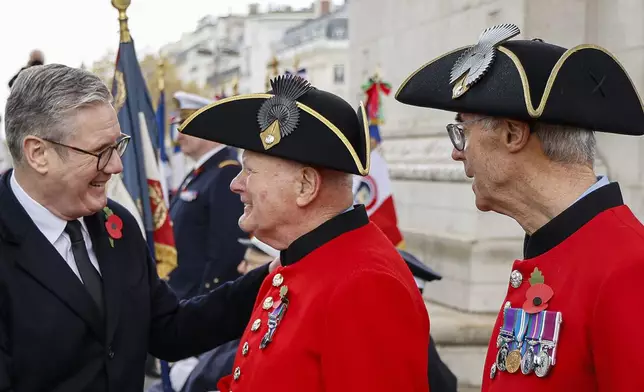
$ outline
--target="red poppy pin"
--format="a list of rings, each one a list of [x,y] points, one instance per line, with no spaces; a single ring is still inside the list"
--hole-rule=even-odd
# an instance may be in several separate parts
[[[538,313],[548,308],[548,301],[553,297],[554,293],[552,288],[544,283],[545,281],[541,271],[535,267],[534,271],[533,271],[529,280],[531,286],[526,293],[526,300],[522,307],[527,313],[533,314]]]
[[[122,233],[123,223],[120,217],[114,214],[112,210],[108,207],[104,207],[103,211],[104,211],[106,219],[105,226],[109,236],[110,245],[114,248],[114,240],[122,238]]]

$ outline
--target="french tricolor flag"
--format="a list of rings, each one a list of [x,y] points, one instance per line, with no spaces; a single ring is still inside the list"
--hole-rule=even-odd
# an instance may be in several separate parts
[[[399,248],[404,248],[404,243],[402,235],[399,229],[394,201],[392,193],[392,186],[389,176],[387,164],[379,149],[373,149],[371,153],[371,162],[369,175],[364,177],[355,175],[353,187],[354,199],[355,204],[364,204],[371,221],[378,226],[395,246]]]

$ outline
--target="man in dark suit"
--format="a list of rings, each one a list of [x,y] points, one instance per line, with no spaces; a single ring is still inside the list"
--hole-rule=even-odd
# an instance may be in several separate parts
[[[159,358],[172,361],[199,354],[240,336],[248,320],[261,282],[276,264],[255,271],[204,296],[180,302],[167,284],[158,278],[155,266],[135,219],[121,206],[107,199],[105,185],[111,176],[122,171],[121,157],[129,138],[121,133],[110,93],[97,76],[85,71],[54,64],[25,69],[16,80],[6,105],[6,138],[16,168],[0,178],[0,362],[0,391],[25,392],[45,391],[58,392],[140,392],[143,388],[144,361],[148,352]]]
[[[197,163],[183,181],[170,203],[170,213],[172,218],[178,258],[178,265],[170,275],[169,283],[180,298],[189,298],[209,291],[228,281],[236,279],[240,276],[236,268],[244,254],[245,247],[236,240],[242,236],[246,236],[239,227],[238,220],[243,213],[243,204],[238,196],[230,190],[230,183],[242,168],[237,158],[237,150],[214,142],[186,135],[180,133],[176,139],[183,153]],[[180,109],[180,121],[184,120],[191,114],[212,101],[192,94],[177,92],[174,97]]]

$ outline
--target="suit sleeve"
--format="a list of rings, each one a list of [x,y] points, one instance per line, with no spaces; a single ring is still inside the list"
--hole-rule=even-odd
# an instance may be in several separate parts
[[[405,285],[392,276],[379,272],[364,271],[349,278],[337,288],[330,298],[327,309],[326,324],[321,332],[323,336],[322,368],[326,391],[331,392],[352,391],[389,392],[393,391],[428,392],[428,379],[427,375],[429,334],[428,316],[425,310],[420,308]]]
[[[146,268],[146,278],[149,289],[150,307],[149,344],[148,351],[157,358],[173,361],[197,355],[210,350],[223,343],[240,338],[249,320],[259,288],[268,274],[268,265],[256,269],[232,282],[228,282],[206,295],[196,297],[181,302],[167,283],[159,278],[154,260],[134,218],[123,207],[114,206],[115,213],[122,217],[126,225],[137,228],[131,233],[138,233],[134,247]]]
[[[209,191],[209,201],[208,205],[209,213],[208,241],[207,256],[208,264],[205,271],[205,278],[213,276],[234,277],[238,276],[237,267],[242,260],[245,247],[237,241],[242,237],[249,237],[239,228],[238,221],[243,212],[243,205],[239,195],[230,190],[230,183],[240,171],[240,165],[231,165],[223,168],[216,181]]]
[[[620,391],[644,391],[644,373],[639,370],[644,368],[644,340],[640,339],[644,318],[642,308],[644,301],[644,295],[641,288],[641,280],[644,275],[644,260],[639,260],[626,267],[612,273],[601,285],[598,289],[598,298],[595,306],[591,329],[592,350],[595,371],[599,392]]]

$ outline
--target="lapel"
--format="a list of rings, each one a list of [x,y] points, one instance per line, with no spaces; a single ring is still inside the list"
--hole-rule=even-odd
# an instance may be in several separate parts
[[[122,274],[122,270],[119,269],[120,261],[128,258],[125,249],[125,243],[123,238],[116,241],[114,247],[110,246],[109,237],[105,228],[106,217],[102,211],[93,215],[83,218],[86,224],[92,241],[93,249],[97,258],[100,267],[103,284],[103,289],[106,314],[106,342],[111,342],[115,331],[118,324],[123,291],[122,283],[123,279]]]
[[[41,233],[15,197],[9,185],[9,178],[13,170],[9,170],[0,180],[0,234],[6,245],[7,253],[0,255],[0,259],[6,258],[14,261],[17,266],[22,269],[49,290],[83,320],[87,323],[90,329],[102,343],[105,338],[105,326],[98,309],[82,283],[69,267],[66,262]]]
[[[226,159],[231,159],[230,148],[225,146],[223,149],[219,151],[211,157],[199,167],[194,169],[189,172],[182,182],[177,191],[170,203],[170,207],[171,209],[180,197],[182,190],[186,190],[193,183],[203,174],[207,171],[215,169],[218,164]]]

